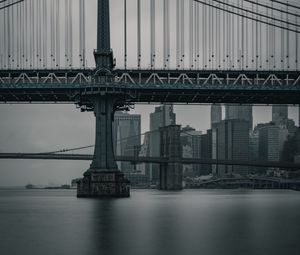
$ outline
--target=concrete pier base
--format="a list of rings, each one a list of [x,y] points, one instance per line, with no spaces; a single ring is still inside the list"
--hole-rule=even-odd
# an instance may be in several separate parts
[[[130,184],[128,180],[124,178],[123,173],[117,170],[113,171],[102,171],[88,170],[82,179],[78,181],[77,186],[77,197],[92,198],[114,197],[118,198],[125,197],[130,197]]]

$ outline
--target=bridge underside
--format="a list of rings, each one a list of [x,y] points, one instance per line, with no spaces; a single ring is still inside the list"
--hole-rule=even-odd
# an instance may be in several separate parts
[[[198,71],[186,70],[182,71],[176,70],[113,70],[113,80],[100,79],[93,69],[82,69],[78,70],[38,70],[34,71],[24,70],[0,70],[0,103],[74,103],[87,106],[91,105],[90,96],[106,93],[117,94],[120,102],[127,103],[180,103],[184,104],[191,103],[225,103],[248,104],[298,104],[300,100],[300,73],[295,71],[272,72],[268,71]]]

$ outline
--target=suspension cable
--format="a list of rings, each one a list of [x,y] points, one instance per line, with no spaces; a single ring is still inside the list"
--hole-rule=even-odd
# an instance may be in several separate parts
[[[124,0],[124,67],[126,71],[127,68],[127,0]]]
[[[241,7],[240,7],[239,3],[237,6],[233,4],[226,3],[218,0],[211,0],[214,2],[221,4],[226,5],[233,8],[243,12],[250,13],[252,13],[253,12],[249,9],[248,9]],[[278,18],[273,16],[266,15],[262,13],[258,12],[253,13],[264,18],[281,22],[282,21]],[[287,15],[287,20],[283,22],[285,23],[293,26],[297,26],[298,25],[294,23],[289,21]],[[270,9],[267,9],[267,13],[268,11]],[[196,1],[198,0],[194,0]],[[242,18],[244,18],[243,16]]]
[[[279,25],[273,25],[272,23],[265,21],[264,21],[260,18],[261,19],[249,17],[248,15],[243,14],[239,14],[235,12],[230,10],[226,10],[225,8],[219,7],[212,4],[206,3],[208,2],[202,2],[206,0],[201,1],[199,0],[193,0],[195,1],[204,5],[205,5],[221,10],[232,14],[237,16],[244,17],[248,19],[256,21],[262,24],[267,24],[265,25],[273,26],[278,28],[282,28],[289,31],[297,33],[300,33],[300,31],[298,30],[292,29],[288,27],[286,27]]]
[[[279,8],[274,7],[273,2],[274,4],[274,1],[270,1],[272,2],[272,5],[270,6],[266,4],[260,3],[254,1],[248,0],[243,0],[246,2],[250,3],[263,7],[271,9],[275,11],[286,13],[290,15],[292,15],[298,17],[300,16],[299,14],[292,12],[288,12],[285,10],[283,10]]]
[[[288,7],[293,7],[291,8],[299,9],[300,11],[300,6],[297,6],[293,4],[291,4],[287,2],[287,3],[276,0],[270,0],[268,1],[274,2],[279,4],[284,5]]]
[[[141,0],[137,0],[137,59],[138,69],[140,69],[141,65]]]

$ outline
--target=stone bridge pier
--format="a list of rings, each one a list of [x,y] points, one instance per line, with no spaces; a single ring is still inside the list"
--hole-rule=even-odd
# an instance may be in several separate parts
[[[112,138],[112,123],[115,110],[115,96],[106,95],[104,96],[99,96],[94,99],[94,112],[96,120],[95,148],[92,162],[89,169],[84,173],[84,177],[78,182],[77,189],[77,197],[130,197],[130,184],[128,180],[124,178],[123,172],[119,171],[115,159]]]

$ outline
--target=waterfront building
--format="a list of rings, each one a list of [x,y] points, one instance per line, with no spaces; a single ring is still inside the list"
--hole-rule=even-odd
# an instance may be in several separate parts
[[[113,142],[115,154],[119,156],[134,156],[140,148],[141,142],[141,116],[137,114],[130,114],[122,112],[116,112],[114,117],[113,128]],[[126,173],[134,171],[134,166],[129,162],[117,162],[120,170]]]

